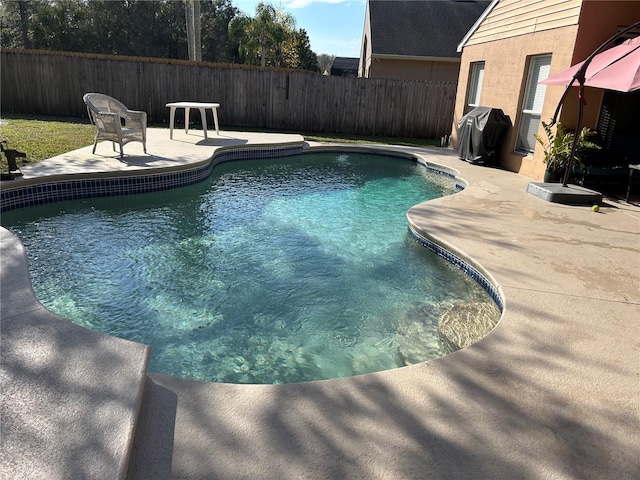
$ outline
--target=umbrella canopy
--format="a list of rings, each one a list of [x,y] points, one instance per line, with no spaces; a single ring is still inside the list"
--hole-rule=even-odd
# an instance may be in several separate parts
[[[640,89],[640,36],[628,40],[617,46],[604,51],[596,55],[588,66],[585,75],[585,86],[600,88],[624,92],[631,92]],[[538,83],[548,85],[567,85],[578,71],[584,62],[581,62]],[[578,82],[574,81],[573,86],[579,86]]]

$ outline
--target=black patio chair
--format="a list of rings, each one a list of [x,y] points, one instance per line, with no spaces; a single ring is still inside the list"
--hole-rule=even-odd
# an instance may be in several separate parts
[[[8,168],[8,174],[4,175],[4,173],[2,178],[14,179],[17,176],[22,176],[23,174],[21,170],[17,164],[16,158],[26,158],[26,153],[18,151],[14,149],[7,149],[7,140],[2,140],[4,141],[0,141],[0,150],[5,156],[7,160]]]

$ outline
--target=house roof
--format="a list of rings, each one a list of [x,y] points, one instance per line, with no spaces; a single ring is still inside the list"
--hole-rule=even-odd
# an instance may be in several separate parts
[[[357,76],[359,67],[359,58],[345,57],[335,57],[330,70],[331,75],[342,76]]]
[[[335,57],[332,64],[332,68],[343,70],[348,69],[353,69],[357,71],[359,66],[359,58],[345,57]]]
[[[499,1],[500,0],[492,0],[491,3],[484,11],[481,15],[472,26],[458,45],[457,50],[459,52],[461,52],[466,43],[469,39],[475,32]]]
[[[460,53],[456,51],[458,45],[491,2],[486,0],[369,0],[369,14],[371,30],[371,47],[373,56],[391,55],[396,56],[460,58]]]

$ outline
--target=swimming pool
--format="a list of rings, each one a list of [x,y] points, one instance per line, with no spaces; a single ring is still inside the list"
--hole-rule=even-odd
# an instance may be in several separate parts
[[[492,302],[487,293],[467,275],[416,243],[407,233],[406,210],[418,202],[455,192],[453,179],[428,172],[423,166],[405,159],[358,153],[304,154],[276,160],[251,160],[217,165],[208,180],[191,186],[155,193],[57,203],[3,213],[2,223],[20,237],[28,250],[33,286],[40,301],[57,314],[89,328],[153,346],[149,370],[201,380],[246,383],[285,383],[339,377],[382,370],[443,356],[437,330],[438,319],[452,304]]]

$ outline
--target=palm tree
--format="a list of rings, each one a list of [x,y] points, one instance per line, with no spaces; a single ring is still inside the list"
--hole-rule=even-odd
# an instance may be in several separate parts
[[[281,66],[283,62],[283,44],[295,27],[295,20],[290,14],[276,9],[273,5],[260,2],[256,8],[256,14],[254,18],[243,15],[235,17],[229,25],[229,35],[238,41],[242,57],[251,64],[254,57],[259,57],[261,67],[266,66],[269,53],[272,52],[271,61],[276,66]]]

